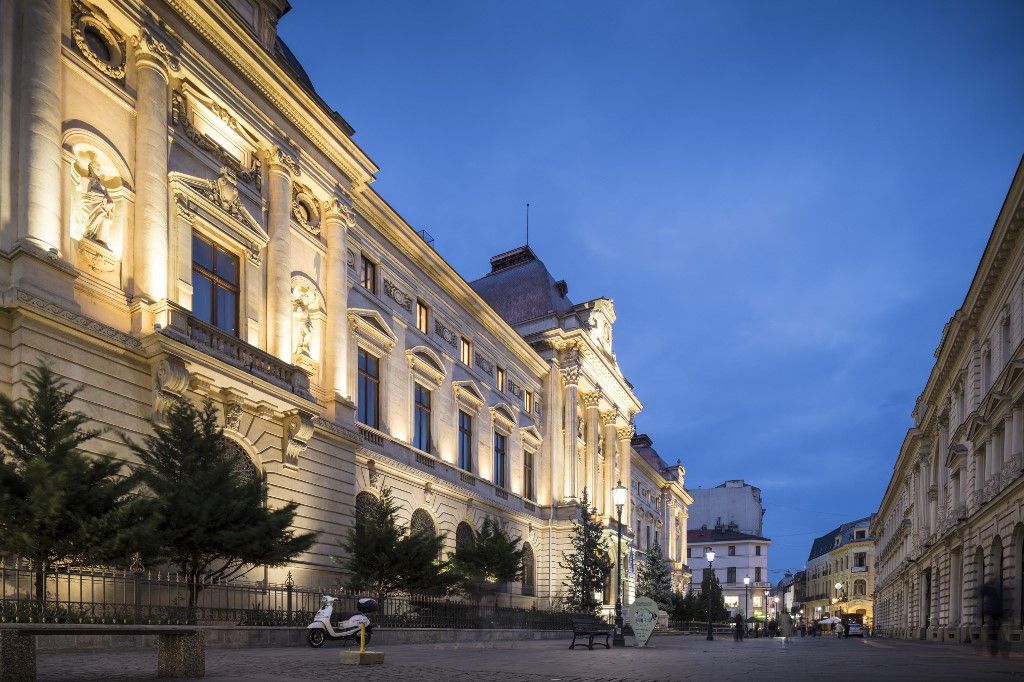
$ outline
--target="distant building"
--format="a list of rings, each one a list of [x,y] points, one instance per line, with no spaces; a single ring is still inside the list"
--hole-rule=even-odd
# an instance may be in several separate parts
[[[765,510],[762,504],[761,490],[741,480],[728,480],[715,488],[690,490],[693,500],[689,513],[688,529],[714,528],[718,527],[731,528],[740,532],[759,536],[763,534],[763,518]]]
[[[817,620],[832,616],[856,615],[866,626],[871,627],[873,618],[874,560],[873,540],[869,529],[872,517],[867,517],[845,523],[814,540],[809,554],[805,577],[806,593],[804,607],[808,620]]]
[[[698,592],[705,572],[709,567],[705,555],[706,549],[711,548],[715,554],[713,569],[722,587],[725,604],[732,614],[745,612],[759,619],[765,618],[765,595],[773,589],[767,575],[768,550],[771,540],[762,536],[740,532],[734,528],[720,528],[689,530],[687,546],[688,555],[687,562],[693,576],[692,585]],[[744,577],[750,577],[750,586],[744,584]]]

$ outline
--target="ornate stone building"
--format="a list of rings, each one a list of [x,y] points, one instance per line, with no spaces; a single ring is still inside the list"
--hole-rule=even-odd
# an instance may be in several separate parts
[[[874,572],[874,547],[869,528],[871,517],[864,518],[842,524],[834,530],[815,539],[810,552],[804,578],[806,601],[802,602],[808,619],[815,620],[827,617],[852,615],[864,625],[870,628],[873,622]]]
[[[978,641],[985,621],[982,593],[987,584],[994,598],[1002,601],[1003,617],[999,637],[1012,642],[1021,641],[1024,607],[1024,479],[1021,475],[1024,392],[1024,168],[1018,168],[964,301],[947,323],[935,353],[936,361],[913,411],[913,425],[906,434],[890,482],[872,525],[877,561],[875,609],[876,631],[885,635],[953,642]]]
[[[523,584],[510,587],[509,599],[544,605],[561,592],[560,556],[582,488],[589,488],[602,515],[611,519],[610,487],[646,479],[623,518],[627,539],[645,490],[664,500],[644,523],[659,523],[678,557],[688,502],[681,466],[658,470],[631,447],[633,417],[642,407],[612,354],[613,303],[603,297],[575,306],[527,248],[496,257],[491,274],[470,285],[371,187],[378,168],[353,140],[354,130],[322,100],[275,30],[289,6],[285,0],[163,0],[16,0],[0,3],[0,306],[0,390],[22,396],[25,369],[42,360],[85,388],[77,405],[96,422],[138,439],[174,396],[212,400],[221,411],[227,434],[248,466],[267,477],[270,503],[299,502],[298,528],[319,531],[319,543],[292,565],[267,576],[278,580],[290,569],[298,583],[330,583],[337,577],[331,557],[352,519],[357,500],[388,485],[402,503],[403,522],[445,533],[450,549],[466,526],[496,515],[528,543],[529,570]],[[499,281],[523,270],[544,271],[531,293],[502,290]],[[99,446],[127,459],[129,453],[113,435]]]

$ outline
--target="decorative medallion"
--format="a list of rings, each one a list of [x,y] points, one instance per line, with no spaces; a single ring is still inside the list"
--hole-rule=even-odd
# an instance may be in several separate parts
[[[298,183],[293,183],[292,216],[301,226],[313,235],[320,235],[321,217],[319,203],[312,195],[309,189]]]
[[[120,35],[111,28],[105,14],[99,10],[88,6],[80,0],[73,0],[72,5],[71,28],[72,37],[81,55],[109,78],[120,81],[125,78],[126,42]]]

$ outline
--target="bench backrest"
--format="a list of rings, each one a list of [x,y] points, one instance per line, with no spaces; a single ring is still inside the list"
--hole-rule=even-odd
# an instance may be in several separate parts
[[[607,626],[607,624],[593,616],[575,616],[569,618],[574,627],[602,627]]]

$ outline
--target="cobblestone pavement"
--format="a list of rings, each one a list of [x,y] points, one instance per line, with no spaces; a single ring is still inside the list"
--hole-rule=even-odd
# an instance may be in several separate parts
[[[875,681],[882,680],[1024,680],[1024,654],[1016,653],[993,657],[970,648],[896,640],[804,638],[786,642],[764,639],[735,643],[727,639],[710,642],[696,636],[655,636],[653,649],[567,650],[567,640],[451,645],[398,645],[373,647],[386,653],[385,665],[370,667],[339,667],[337,646],[315,650],[301,647],[262,649],[212,649],[207,651],[207,679],[219,682],[251,682],[275,680],[364,680],[375,682],[398,680],[461,682],[575,682],[695,680],[782,680]],[[155,651],[138,650],[39,654],[39,681],[44,682],[78,682],[146,680],[155,679]]]

